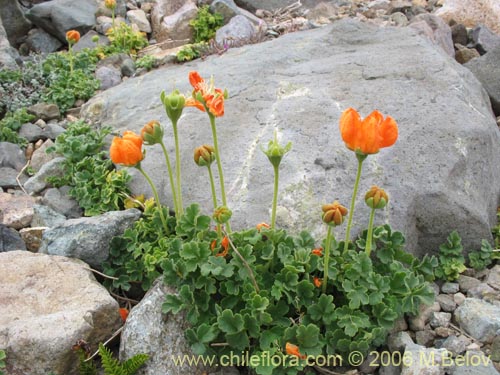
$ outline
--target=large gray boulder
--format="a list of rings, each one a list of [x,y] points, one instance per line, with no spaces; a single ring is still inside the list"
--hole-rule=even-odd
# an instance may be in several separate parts
[[[135,222],[140,217],[141,213],[138,209],[130,209],[123,211],[111,211],[101,215],[68,220],[61,225],[50,229],[44,232],[42,243],[39,252],[52,255],[59,255],[81,259],[96,268],[101,268],[101,264],[109,257],[109,245],[112,238],[121,234]]]
[[[368,211],[363,198],[366,191],[374,184],[384,187],[390,195],[389,207],[376,215],[376,224],[388,222],[406,234],[408,248],[416,254],[435,252],[451,231],[457,228],[466,249],[477,248],[482,238],[491,239],[490,229],[496,222],[496,212],[500,189],[500,134],[491,111],[487,94],[474,76],[426,39],[407,28],[381,28],[347,19],[320,29],[290,34],[269,42],[230,50],[223,55],[155,71],[130,80],[95,97],[84,106],[82,115],[96,123],[113,125],[117,131],[132,130],[139,132],[142,126],[153,119],[158,119],[166,126],[165,139],[168,150],[173,155],[173,135],[159,96],[162,90],[170,91],[174,86],[186,94],[192,90],[187,79],[189,71],[197,70],[207,79],[214,74],[216,86],[230,90],[224,117],[216,119],[229,204],[233,212],[233,229],[242,229],[269,220],[273,186],[272,167],[258,146],[267,146],[275,129],[279,129],[284,142],[293,141],[293,148],[281,164],[278,225],[296,232],[306,228],[318,235],[327,232],[321,220],[321,205],[336,199],[349,206],[357,163],[353,153],[346,148],[340,136],[338,123],[341,113],[350,106],[359,109],[363,118],[375,109],[395,118],[399,125],[400,133],[397,144],[366,159],[354,217],[355,231],[367,226]],[[186,108],[179,124],[182,165],[184,203],[200,202],[207,213],[212,211],[207,173],[192,162],[193,148],[205,143],[213,143],[207,115],[193,108]],[[162,200],[172,208],[169,183],[160,147],[147,147],[147,155],[142,164],[160,190]],[[135,192],[151,192],[141,175],[133,171]],[[341,238],[343,227],[336,228],[337,237]]]
[[[31,27],[31,22],[28,21],[24,15],[24,12],[20,5],[18,1],[14,0],[0,0],[1,18],[9,41],[12,46],[19,46],[19,40],[27,34]]]
[[[10,44],[5,30],[1,18],[0,19],[0,69],[9,69],[13,70],[18,69],[18,66],[15,60],[19,58],[18,52]]]
[[[97,0],[81,0],[77,1],[71,0],[54,0],[34,5],[26,14],[27,18],[37,26],[58,38],[62,42],[66,43],[65,35],[67,31],[74,29],[79,31],[82,36],[91,29],[95,24],[95,15],[97,8]]]
[[[78,361],[71,347],[80,339],[87,341],[94,349],[99,342],[107,340],[120,326],[119,306],[102,285],[97,282],[85,263],[64,257],[35,254],[28,251],[13,251],[0,254],[0,347],[6,351],[6,374],[46,375],[52,373],[71,375],[78,374]]]

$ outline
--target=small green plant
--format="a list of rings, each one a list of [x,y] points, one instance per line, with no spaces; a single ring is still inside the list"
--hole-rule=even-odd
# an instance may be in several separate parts
[[[494,254],[491,245],[488,241],[483,239],[481,243],[481,247],[479,251],[473,251],[468,254],[470,266],[477,270],[483,270],[493,262],[492,258],[493,258]]]
[[[200,43],[184,45],[177,53],[176,57],[179,62],[191,61],[192,60],[200,57],[201,55],[201,48],[207,44],[204,42],[200,42]]]
[[[155,57],[151,55],[146,55],[136,60],[135,64],[137,68],[143,68],[147,70],[148,71],[152,69],[156,65],[157,61]]]
[[[6,355],[5,351],[0,349],[0,375],[4,375],[3,369],[7,368],[6,367],[5,358],[6,360]]]
[[[125,23],[116,24],[108,30],[107,35],[111,43],[112,44],[104,49],[104,53],[107,55],[117,53],[126,53],[132,56],[136,55],[138,51],[148,45],[148,41],[144,33],[135,30],[129,25]]]
[[[13,113],[8,112],[2,120],[0,120],[0,141],[15,143],[21,146],[25,146],[27,143],[26,139],[18,135],[18,131],[22,125],[29,122],[35,117],[27,113],[26,109],[22,108]]]
[[[195,43],[206,42],[213,38],[214,38],[216,32],[223,24],[223,16],[218,13],[210,13],[210,7],[207,5],[199,8],[196,18],[189,22],[193,28],[195,33]]]
[[[99,354],[101,358],[102,367],[104,368],[104,375],[134,375],[144,364],[149,358],[149,355],[145,354],[137,354],[125,361],[121,363],[117,360],[113,358],[112,352],[101,343],[99,345]]]
[[[127,185],[131,178],[125,170],[116,171],[112,163],[106,156],[105,152],[101,151],[104,144],[104,139],[110,132],[111,128],[103,128],[99,130],[94,130],[82,120],[69,125],[67,130],[56,138],[55,145],[46,152],[55,152],[65,157],[64,169],[66,173],[61,177],[49,177],[49,181],[56,187],[67,185],[71,187],[68,194],[76,199],[83,209],[86,216],[97,215],[112,210],[118,210],[123,209],[126,196],[129,192]]]
[[[449,281],[453,281],[457,279],[461,273],[465,271],[465,260],[462,253],[463,249],[461,242],[461,239],[457,231],[453,231],[447,238],[447,242],[439,247],[439,253],[438,257],[439,261],[439,265],[435,271],[435,275],[437,278]]]

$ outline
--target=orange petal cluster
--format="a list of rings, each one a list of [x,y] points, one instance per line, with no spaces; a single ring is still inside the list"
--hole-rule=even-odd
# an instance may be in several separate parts
[[[270,225],[264,222],[261,223],[257,224],[256,229],[260,232],[262,228],[270,229]]]
[[[110,149],[110,156],[112,161],[116,164],[120,164],[131,167],[132,166],[136,166],[139,162],[143,160],[144,156],[142,150],[142,146],[143,140],[140,136],[131,131],[125,131],[122,137],[114,137]]]
[[[208,110],[214,117],[220,117],[224,115],[224,93],[221,89],[215,88],[211,85],[208,85],[205,80],[201,77],[199,73],[195,71],[191,71],[189,74],[189,81],[193,88],[193,97],[186,100],[185,106],[190,106],[198,108],[200,110],[204,111]]]
[[[287,342],[285,346],[286,353],[289,355],[295,356],[298,357],[303,360],[307,358],[307,356],[300,353],[299,348],[298,346]]]
[[[323,248],[319,247],[321,248],[316,248],[311,251],[312,254],[316,255],[321,257],[323,254]]]
[[[125,308],[119,308],[119,313],[121,318],[123,322],[125,322],[129,314],[129,311]]]
[[[393,118],[389,116],[385,118],[380,112],[376,110],[362,120],[358,112],[352,108],[347,108],[340,117],[340,130],[342,138],[348,148],[354,151],[365,155],[378,153],[381,148],[392,146],[396,141],[398,137],[398,128],[397,124]]]
[[[224,251],[218,252],[220,253],[215,254],[215,256],[220,257],[224,257],[228,254],[229,250],[229,239],[226,235],[222,240],[221,242],[221,246],[223,250]],[[211,250],[214,251],[216,247],[217,243],[217,240],[213,240],[211,243]]]
[[[80,39],[80,34],[78,31],[74,30],[69,30],[66,34],[66,39],[68,42],[69,43],[73,44],[77,43]]]
[[[323,283],[322,279],[315,276],[314,278],[313,276],[313,283],[317,288],[321,287],[322,283]]]

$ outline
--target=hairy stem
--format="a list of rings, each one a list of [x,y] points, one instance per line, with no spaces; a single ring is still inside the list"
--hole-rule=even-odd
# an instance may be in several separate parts
[[[324,262],[324,273],[322,289],[323,293],[326,293],[327,284],[328,280],[329,266],[329,262],[330,250],[332,238],[332,225],[328,225],[328,229],[327,234],[325,247]]]
[[[179,210],[179,206],[177,198],[176,188],[170,161],[167,150],[165,146],[163,141],[161,141],[160,144],[162,148],[165,158],[171,187],[172,193],[172,197],[174,204],[174,208],[177,219],[179,219],[180,214]]]
[[[368,228],[367,235],[365,250],[365,252],[369,257],[371,253],[372,244],[373,230],[373,225],[375,212],[375,208],[372,208],[371,210]]]
[[[183,212],[182,192],[181,187],[181,174],[180,155],[179,140],[178,136],[177,121],[173,122],[172,122],[174,134],[175,143],[176,161],[176,172],[177,194],[177,200],[179,213],[182,214]]]
[[[158,193],[156,188],[150,177],[148,175],[142,168],[140,165],[136,166],[136,167],[142,174],[150,185],[156,202],[157,207],[159,210],[161,220],[165,230],[165,233],[168,233],[168,229],[167,222],[164,216],[163,210],[161,205]]]
[[[350,206],[348,221],[344,245],[344,252],[346,252],[348,248],[350,239],[350,232],[352,224],[353,215],[355,203],[356,198],[360,180],[362,168],[362,164],[367,155],[362,155],[356,154],[358,161],[358,165],[355,183],[354,186],[353,193]]]
[[[278,196],[279,175],[279,166],[273,166],[274,168],[274,186],[273,199],[272,208],[271,225],[271,229],[275,229],[276,217],[277,202]]]

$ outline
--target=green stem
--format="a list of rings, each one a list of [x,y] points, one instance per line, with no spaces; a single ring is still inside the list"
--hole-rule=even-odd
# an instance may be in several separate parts
[[[175,143],[176,161],[176,172],[177,194],[177,200],[179,213],[182,214],[183,212],[182,192],[181,187],[181,174],[180,155],[179,142],[177,125],[177,121],[173,122],[172,122],[174,134]]]
[[[112,9],[112,27],[114,30],[115,26],[115,11],[116,10]]]
[[[355,183],[354,186],[349,213],[348,221],[344,245],[344,252],[346,252],[348,248],[350,239],[350,232],[352,224],[353,215],[355,203],[362,169],[362,164],[365,159],[367,155],[356,154],[358,161],[358,165]]]
[[[224,184],[224,180],[219,150],[216,129],[215,116],[208,112],[211,125],[212,132],[215,152],[220,182],[220,186],[223,205],[227,207],[227,202]],[[231,229],[229,221],[226,224],[228,234],[231,233]]]
[[[279,174],[279,165],[275,166],[273,164],[274,170],[274,184],[273,201],[272,208],[271,225],[271,229],[275,229],[276,216],[277,202],[278,194]]]
[[[73,57],[72,48],[72,44],[73,43],[69,42],[68,47],[69,58],[70,68],[70,75],[74,74],[73,73]]]
[[[217,209],[217,202],[215,186],[212,170],[210,165],[207,165],[209,176],[211,188],[212,197],[214,208],[214,210]],[[217,225],[217,232],[220,239],[222,235],[221,230],[221,226],[218,222]]]
[[[150,185],[156,202],[157,207],[159,210],[161,220],[165,230],[165,233],[168,233],[168,228],[167,224],[160,201],[158,193],[151,179],[142,168],[139,163],[136,167],[142,174]]]
[[[174,177],[173,179],[173,174],[170,161],[167,150],[165,146],[163,141],[161,141],[160,144],[162,148],[165,158],[169,176],[172,193],[172,196],[174,204],[174,208],[177,219],[179,219],[180,215],[178,204],[176,191]]]
[[[328,280],[329,266],[329,262],[330,248],[332,240],[332,225],[328,225],[328,229],[327,234],[325,247],[324,262],[324,273],[322,289],[323,293],[326,293],[327,284]]]
[[[371,210],[368,228],[367,235],[366,243],[365,247],[365,251],[368,256],[370,256],[371,252],[372,243],[373,231],[373,224],[374,220],[375,208],[372,208]]]

